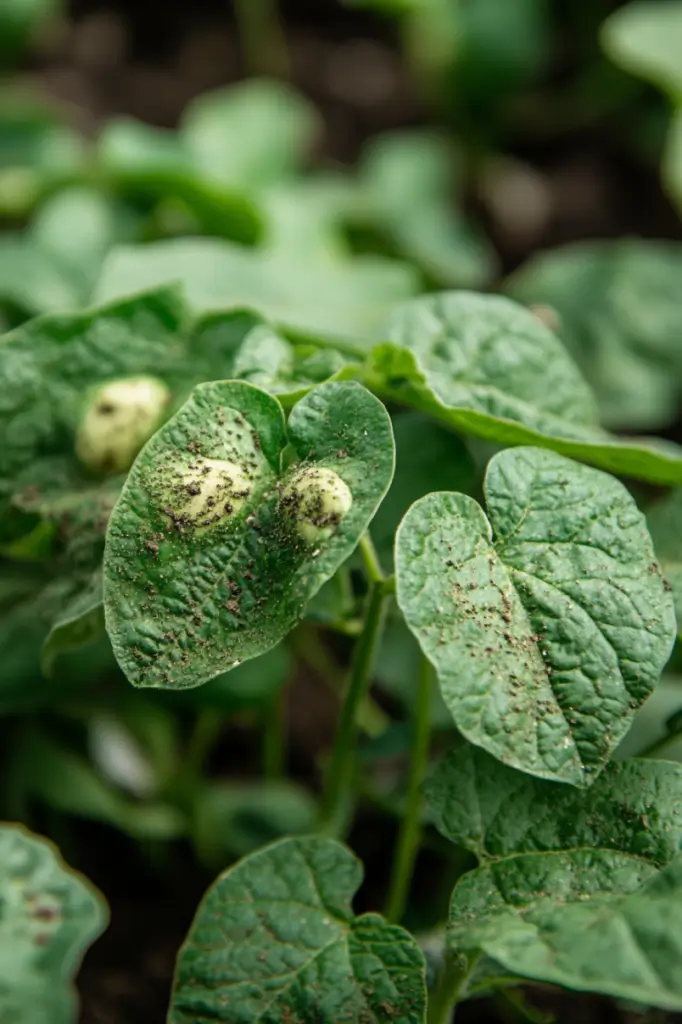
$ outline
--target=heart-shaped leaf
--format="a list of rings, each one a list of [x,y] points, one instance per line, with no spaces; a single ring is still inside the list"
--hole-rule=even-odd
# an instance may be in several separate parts
[[[652,691],[669,656],[676,630],[672,600],[663,580],[643,518],[625,487],[610,476],[541,449],[512,449],[493,457],[484,480],[489,521],[476,501],[461,494],[430,494],[411,507],[396,538],[397,598],[407,622],[437,670],[443,696],[462,734],[503,761],[529,773],[578,785],[588,785],[628,729],[635,710]]]
[[[682,357],[676,341],[682,329],[682,312],[677,295],[682,266],[682,246],[675,243],[624,239],[613,241],[578,243],[536,256],[511,278],[507,287],[513,298],[530,305],[546,305],[558,314],[558,332],[598,396],[602,421],[607,427],[648,430],[667,426],[673,421],[682,398]]]
[[[28,1022],[32,1024],[76,1024],[77,1000],[71,984],[85,950],[103,931],[107,922],[106,904],[98,892],[83,879],[65,866],[52,845],[18,826],[0,825],[0,904],[3,910],[0,925],[0,1018],[7,1021]]]
[[[373,913],[355,917],[350,902],[362,879],[362,867],[350,851],[333,839],[285,839],[251,855],[223,874],[206,894],[178,958],[168,1024],[193,1024],[200,1017],[237,1024],[283,1024],[295,1020],[305,1024],[337,1024],[341,1021],[365,1021],[369,1024],[422,1024],[426,1006],[425,968],[423,955],[410,934]]]
[[[682,859],[679,855],[681,836],[677,810],[682,792],[682,769],[676,764],[641,760],[610,765],[587,793],[515,773],[470,747],[463,747],[444,759],[426,788],[440,830],[449,838],[474,851],[484,864],[461,878],[452,895],[448,941],[450,948],[468,954],[484,953],[509,974],[675,1009],[682,1005],[678,966],[682,937],[679,921],[682,904]],[[479,983],[472,977],[471,993]]]
[[[397,307],[384,332],[393,342],[376,347],[365,369],[364,382],[382,397],[414,406],[457,430],[503,445],[528,444],[549,448],[617,473],[661,483],[682,482],[682,449],[666,442],[621,441],[598,428],[596,401],[559,340],[529,311],[502,297],[453,292],[423,297]]]
[[[133,466],[110,522],[104,564],[106,625],[119,663],[134,685],[178,688],[199,685],[221,672],[274,646],[303,616],[307,602],[353,551],[389,486],[393,475],[394,449],[390,418],[379,401],[357,383],[322,384],[293,408],[285,431],[283,410],[277,399],[247,383],[220,382],[198,386],[189,401],[148,443]],[[286,444],[294,454],[283,474],[279,469]]]

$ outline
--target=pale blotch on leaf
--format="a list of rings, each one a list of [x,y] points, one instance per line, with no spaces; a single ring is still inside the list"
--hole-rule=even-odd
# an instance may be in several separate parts
[[[309,467],[302,470],[283,488],[280,500],[280,505],[285,514],[295,521],[297,533],[308,544],[314,544],[331,536],[352,506],[353,498],[350,488],[333,470],[323,467]]]
[[[98,473],[117,473],[129,469],[140,450],[160,425],[171,398],[170,390],[162,382],[150,377],[130,377],[106,383],[91,395],[76,432],[76,455],[88,469]]]
[[[213,527],[241,511],[251,493],[251,483],[243,468],[231,461],[196,456],[188,468],[177,475],[173,482],[169,499],[169,512],[176,525],[202,530]]]

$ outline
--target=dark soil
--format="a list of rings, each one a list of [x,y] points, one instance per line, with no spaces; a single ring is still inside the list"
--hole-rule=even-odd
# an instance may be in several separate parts
[[[126,113],[162,126],[174,127],[185,104],[200,92],[241,78],[244,70],[228,0],[72,0],[70,19],[45,38],[27,76],[66,107],[73,122],[88,136],[111,114]],[[581,238],[636,234],[648,237],[681,237],[680,223],[662,194],[654,172],[624,149],[618,115],[610,120],[555,134],[540,127],[512,140],[512,151],[526,172],[507,168],[470,184],[470,203],[497,245],[505,272],[514,268],[535,250]],[[106,895],[112,914],[110,929],[88,954],[79,978],[83,1024],[162,1024],[165,1018],[175,957],[203,891],[212,880],[197,867],[189,848],[181,844],[169,848],[139,847],[111,829],[87,824],[74,824],[78,866]],[[419,123],[426,117],[386,21],[344,9],[333,0],[293,0],[283,3],[295,83],[321,107],[327,127],[317,155],[325,164],[352,162],[365,139],[379,131]],[[302,676],[291,704],[291,764],[296,774],[314,783],[315,755],[334,731],[335,705],[325,688]],[[391,828],[370,817],[357,825],[351,842],[367,866],[367,881],[359,897],[359,910],[381,906],[393,836]],[[609,1001],[537,987],[530,994],[531,1003],[562,1021],[584,1024],[628,1024],[638,1019]],[[463,1006],[456,1019],[463,1024],[513,1024],[524,1019],[511,1005],[481,1001]],[[226,740],[213,768],[239,775],[249,768],[235,760],[235,745]],[[505,198],[521,186],[531,190],[530,213],[520,220]],[[436,862],[421,863],[424,885],[447,887]]]

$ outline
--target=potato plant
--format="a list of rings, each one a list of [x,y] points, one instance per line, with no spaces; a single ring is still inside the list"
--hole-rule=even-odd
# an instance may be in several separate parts
[[[674,760],[682,727],[677,640],[682,597],[682,447],[635,431],[669,430],[681,413],[682,244],[631,239],[583,242],[535,256],[499,285],[494,249],[465,210],[458,152],[445,132],[412,128],[371,139],[349,171],[307,170],[319,115],[293,88],[259,78],[192,100],[175,132],[114,118],[88,146],[46,112],[0,113],[0,136],[11,156],[0,172],[0,212],[25,226],[0,239],[0,654],[0,715],[10,723],[0,793],[0,1022],[71,1024],[79,1017],[75,983],[83,955],[108,927],[106,898],[68,863],[79,859],[66,827],[62,853],[42,835],[77,817],[103,823],[129,837],[161,873],[170,844],[182,841],[213,878],[176,957],[167,1024],[450,1023],[460,1003],[486,996],[514,999],[532,983],[603,995],[645,1008],[682,1012],[682,767]],[[535,79],[545,62],[550,10],[540,1],[513,4],[515,36],[494,3],[461,4],[454,50],[453,4],[357,0],[399,19],[415,60],[424,38],[442,37],[443,48],[421,72],[428,86],[452,71],[466,112],[487,110],[486,135],[503,131],[505,98]],[[334,734],[307,784],[287,761],[285,690],[303,664],[338,705]],[[208,767],[227,721],[243,724],[260,747],[260,776],[225,779]],[[629,34],[643,16],[641,3],[613,14],[602,35],[608,53],[673,91],[673,74],[652,73]],[[390,827],[390,857],[367,902],[357,840],[367,806]],[[285,60],[274,4],[240,4],[242,32],[270,34],[268,66]],[[452,884],[435,909],[424,881],[426,856],[437,857]],[[659,46],[659,4],[648,23]],[[505,70],[493,88],[489,65]]]

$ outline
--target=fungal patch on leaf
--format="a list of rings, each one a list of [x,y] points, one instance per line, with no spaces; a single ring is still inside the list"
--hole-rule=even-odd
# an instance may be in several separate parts
[[[651,693],[668,658],[677,631],[672,600],[661,574],[643,518],[625,487],[614,478],[544,450],[523,447],[500,453],[490,461],[485,482],[488,517],[471,497],[443,492],[429,495],[411,506],[396,537],[397,599],[409,626],[437,671],[443,697],[463,735],[505,763],[535,775],[581,786],[591,783],[629,727],[635,711]]]
[[[353,499],[351,490],[341,477],[332,470],[325,467],[304,467],[286,484],[281,493],[280,506],[285,516],[295,521],[297,533],[307,544],[314,544],[331,536],[351,508]]]
[[[171,400],[171,392],[162,382],[150,377],[133,377],[109,382],[97,389],[88,402],[76,433],[76,453],[83,464],[94,472],[105,473],[123,472],[129,468],[141,448],[157,428]]]
[[[294,407],[285,430],[283,409],[275,397],[245,382],[229,381],[199,385],[185,405],[149,441],[134,464],[109,524],[104,563],[105,623],[120,665],[134,685],[178,688],[196,686],[273,647],[303,617],[307,603],[354,549],[390,484],[394,465],[394,449],[390,418],[381,403],[358,383],[322,384]],[[284,473],[279,472],[285,448],[295,456]]]

